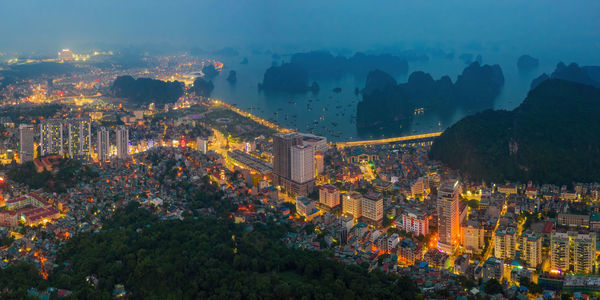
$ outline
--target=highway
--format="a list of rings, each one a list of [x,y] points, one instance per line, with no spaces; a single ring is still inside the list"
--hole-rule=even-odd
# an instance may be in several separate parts
[[[421,134],[416,135],[397,137],[381,139],[373,140],[354,141],[348,142],[340,142],[334,143],[338,148],[349,147],[363,146],[370,145],[374,145],[390,143],[409,141],[416,141],[418,140],[432,138],[440,136],[443,132],[435,132],[431,133]]]
[[[342,142],[330,143],[331,144],[335,144],[338,148],[364,146],[401,142],[416,141],[433,138],[440,136],[443,132],[432,132],[434,133],[429,133],[397,137],[372,140]],[[258,123],[273,129],[281,133],[289,133],[294,131],[294,130],[280,126],[280,125],[273,123],[236,107],[220,100],[214,99],[210,99],[213,101],[213,105],[218,106],[223,106],[240,115],[249,118]]]

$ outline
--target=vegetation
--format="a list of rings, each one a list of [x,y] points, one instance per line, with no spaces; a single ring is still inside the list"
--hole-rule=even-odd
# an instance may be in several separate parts
[[[99,175],[89,166],[83,165],[78,160],[61,159],[55,167],[58,171],[54,172],[45,171],[38,173],[33,162],[27,162],[23,164],[15,166],[8,170],[7,174],[10,179],[20,183],[26,184],[35,189],[43,188],[50,192],[64,192],[69,188],[80,182],[86,182]]]
[[[486,111],[463,119],[446,130],[434,143],[430,151],[430,156],[445,163],[452,168],[459,169],[471,177],[499,182],[506,180],[526,181],[530,179],[540,183],[570,184],[574,181],[581,182],[596,182],[600,177],[600,121],[597,117],[600,112],[600,90],[586,85],[560,80],[547,80],[530,92],[522,104],[513,111]]]
[[[205,97],[209,97],[214,88],[212,81],[203,79],[202,77],[197,77],[194,81],[193,85],[192,90],[197,96]]]
[[[266,92],[277,92],[298,93],[302,93],[308,91],[308,85],[309,79],[307,71],[299,65],[290,63],[285,63],[280,66],[273,66],[266,70],[262,84],[259,84],[259,87]]]
[[[242,116],[228,109],[213,109],[205,115],[204,121],[209,126],[216,129],[225,134],[237,139],[245,141],[253,139],[261,135],[268,137],[275,133],[275,130],[258,123],[247,117]]]
[[[369,272],[362,266],[345,266],[331,259],[324,253],[288,248],[279,240],[288,229],[278,224],[255,225],[253,231],[249,231],[227,219],[221,220],[207,217],[189,218],[183,221],[160,221],[148,211],[140,208],[133,202],[127,208],[106,222],[103,231],[98,233],[82,233],[70,239],[58,254],[57,267],[45,283],[30,265],[19,265],[0,271],[0,285],[12,291],[12,296],[24,295],[26,287],[34,286],[41,289],[49,286],[71,290],[74,298],[110,299],[116,284],[123,284],[129,297],[135,299],[186,299],[190,298],[213,299],[267,298],[284,299],[334,298],[359,299],[416,299],[418,289],[410,279],[376,271]],[[92,280],[85,280],[89,275],[97,278],[97,284]]]
[[[486,281],[484,285],[484,291],[488,294],[492,295],[501,294],[503,293],[503,289],[501,284],[500,284],[498,280],[494,279],[489,279],[491,280]]]
[[[0,117],[10,117],[12,121],[16,122],[23,118],[39,118],[37,117],[49,118],[55,115],[56,113],[64,108],[64,106],[57,104],[30,105],[30,104],[22,104],[18,105],[5,106],[0,112]]]
[[[147,78],[141,78],[135,79],[131,76],[118,76],[112,85],[111,90],[112,94],[116,97],[126,98],[135,103],[135,104],[146,105],[150,103],[155,103],[159,107],[165,104],[174,102],[184,94],[184,83],[177,81],[167,81],[169,82]]]
[[[451,112],[460,107],[468,107],[472,109],[481,109],[491,107],[493,101],[499,94],[504,83],[504,79],[501,68],[497,65],[485,65],[481,66],[477,61],[464,69],[454,84],[447,75],[435,81],[430,74],[419,71],[412,73],[406,83],[397,84],[393,77],[385,72],[376,70],[369,73],[363,93],[363,100],[357,104],[357,127],[362,128],[373,128],[384,129],[397,128],[411,118],[417,108],[439,112]]]

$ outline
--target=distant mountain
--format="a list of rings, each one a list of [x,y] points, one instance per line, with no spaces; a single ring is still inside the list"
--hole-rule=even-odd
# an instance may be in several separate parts
[[[600,90],[591,86],[559,79],[550,79],[542,82],[530,92],[521,105],[512,111],[495,111],[489,110],[464,118],[446,130],[434,143],[429,154],[432,158],[443,162],[452,168],[459,169],[472,178],[500,181],[506,180],[533,181],[548,183],[567,184],[577,181],[582,182],[597,182],[600,178],[600,100]]]
[[[406,74],[408,70],[408,63],[405,58],[388,54],[365,54],[359,52],[350,57],[338,56],[333,56],[330,52],[322,51],[312,51],[314,52],[299,53],[293,54],[290,62],[299,66],[306,70],[310,78],[317,79],[338,78],[348,74],[353,74],[357,76],[366,76],[371,70],[378,69],[394,75]]]
[[[567,65],[560,61],[553,73],[549,76],[545,73],[534,79],[531,84],[532,89],[536,87],[545,80],[550,79],[560,79],[584,84],[594,86],[600,89],[600,67],[596,66],[592,66],[580,67],[578,64],[574,63]]]
[[[517,66],[518,70],[522,72],[525,71],[529,71],[534,69],[538,67],[539,65],[539,60],[529,55],[523,55],[518,58],[517,62]]]
[[[290,63],[285,63],[280,66],[273,66],[267,69],[264,75],[262,84],[259,84],[259,88],[267,92],[276,92],[299,93],[307,92],[309,79],[307,71],[296,64]]]
[[[159,107],[167,103],[173,103],[184,94],[184,83],[177,81],[168,82],[147,78],[141,78],[135,79],[131,76],[118,76],[110,89],[113,96],[122,98],[126,98],[137,104],[143,104],[156,103]]]
[[[478,62],[474,62],[463,70],[463,74],[459,75],[455,83],[447,75],[435,81],[430,74],[419,71],[412,73],[406,83],[397,84],[392,76],[380,70],[373,71],[368,74],[363,92],[363,100],[358,103],[357,110],[357,128],[379,128],[384,129],[395,128],[411,118],[416,108],[422,108],[435,111],[451,111],[460,107],[468,107],[472,109],[482,109],[491,107],[493,101],[500,92],[504,82],[504,76],[499,65],[485,65],[481,66]]]

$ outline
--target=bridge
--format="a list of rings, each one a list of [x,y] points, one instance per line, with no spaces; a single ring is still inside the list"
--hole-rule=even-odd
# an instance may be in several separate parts
[[[373,140],[354,141],[346,142],[342,142],[334,143],[338,148],[363,146],[384,144],[393,143],[401,143],[399,142],[408,143],[415,142],[415,143],[423,141],[432,139],[441,135],[443,132],[434,132],[430,133],[414,135],[398,137],[389,138]]]

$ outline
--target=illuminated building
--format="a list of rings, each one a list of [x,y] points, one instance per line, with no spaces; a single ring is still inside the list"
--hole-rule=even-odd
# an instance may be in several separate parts
[[[551,257],[551,270],[559,270],[563,272],[569,270],[570,266],[570,257],[569,253],[570,249],[570,240],[569,235],[565,232],[555,232],[557,231],[551,233],[551,243],[550,247]]]
[[[573,245],[573,269],[575,274],[589,274],[593,272],[596,259],[595,251],[596,249],[596,238],[595,233],[578,233],[572,235]]]
[[[46,119],[41,121],[40,126],[40,136],[41,156],[51,155],[54,154],[63,155],[63,121],[59,119]]]
[[[291,177],[292,181],[299,183],[304,183],[312,180],[314,181],[315,174],[314,167],[314,149],[312,146],[302,145],[295,145],[297,146],[292,146],[290,150],[291,154]]]
[[[322,174],[324,170],[324,156],[322,152],[320,151],[315,151],[315,167],[316,175]]]
[[[515,229],[512,227],[501,228],[497,229],[494,236],[494,255],[495,257],[509,261],[515,257],[516,246],[516,242]]]
[[[458,180],[444,181],[438,189],[437,202],[438,226],[438,248],[441,250],[449,253],[453,251],[455,245],[458,244],[459,238],[459,210],[458,208],[459,196],[461,188]]]
[[[198,137],[197,140],[197,151],[199,151],[204,154],[206,154],[208,150],[208,139],[204,137]]]
[[[110,147],[109,130],[105,127],[101,127],[98,129],[97,136],[97,151],[98,159],[100,162],[104,162],[109,160],[110,151]]]
[[[419,210],[407,208],[402,213],[402,229],[408,232],[411,232],[418,236],[421,235],[426,236],[429,232],[429,216],[425,213]]]
[[[331,185],[324,185],[319,188],[319,202],[324,205],[330,208],[337,207],[340,203],[340,196],[339,191],[335,186]]]
[[[429,188],[429,185],[427,180],[423,177],[419,177],[411,186],[411,191],[412,197],[416,197],[418,195],[427,196]]]
[[[299,215],[307,218],[309,221],[317,215],[319,211],[315,206],[315,202],[306,197],[299,195],[296,200],[296,210]]]
[[[21,164],[29,161],[33,161],[34,155],[34,127],[31,125],[21,124],[19,127],[19,155]]]
[[[72,119],[67,121],[68,127],[68,153],[70,158],[75,159],[86,160],[90,158],[91,152],[91,124],[89,119]]]
[[[466,253],[473,253],[477,254],[481,252],[485,245],[484,242],[484,228],[481,223],[476,222],[472,220],[466,222],[466,224],[462,227],[463,245]]]
[[[74,55],[72,51],[68,49],[64,49],[58,52],[58,59],[60,60],[67,61],[71,61],[74,59]]]
[[[287,191],[295,194],[306,195],[312,191],[315,183],[314,176],[314,150],[311,146],[297,148],[294,151],[294,157],[292,157],[292,148],[295,146],[302,146],[302,136],[297,133],[290,133],[286,134],[278,133],[273,136],[273,185],[282,187]],[[310,165],[308,166],[308,156],[310,153]],[[293,175],[296,180],[291,179]]]
[[[120,159],[127,159],[129,156],[129,137],[128,128],[124,126],[118,126],[116,130],[116,137],[117,157]]]
[[[383,216],[383,198],[380,193],[373,192],[369,192],[362,197],[361,206],[361,211],[363,218],[367,219],[366,221],[377,224],[381,223]]]
[[[347,193],[344,197],[342,204],[342,208],[343,214],[352,215],[355,219],[359,219],[362,215],[361,205],[362,199],[362,195],[357,192],[354,191]]]
[[[522,233],[520,240],[520,245],[521,257],[529,266],[534,268],[541,264],[542,260],[542,240],[541,235],[530,231]]]
[[[403,262],[408,265],[413,265],[416,260],[422,259],[421,250],[419,246],[409,238],[404,238],[399,244],[397,253],[399,261]]]
[[[494,257],[490,257],[484,262],[483,267],[483,281],[485,282],[492,279],[497,279],[495,280],[501,281],[503,274],[504,269],[503,262],[501,259]]]

